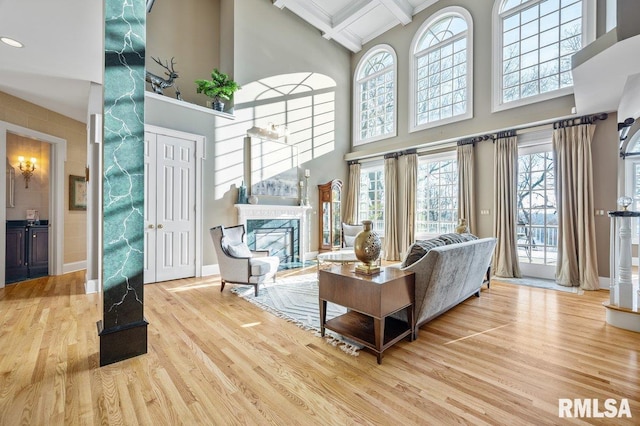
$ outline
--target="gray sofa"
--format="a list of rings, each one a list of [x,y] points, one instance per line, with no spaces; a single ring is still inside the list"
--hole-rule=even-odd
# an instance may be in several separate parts
[[[415,297],[416,329],[431,320],[462,302],[474,294],[479,295],[480,289],[487,274],[496,242],[496,238],[483,238],[470,241],[439,246],[432,248],[421,258],[409,266],[402,264],[391,266],[415,273]],[[406,313],[402,310],[393,316],[406,321]]]

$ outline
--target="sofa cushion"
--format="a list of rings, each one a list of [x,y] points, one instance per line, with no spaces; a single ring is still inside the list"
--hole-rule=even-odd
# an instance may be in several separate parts
[[[446,233],[448,234],[443,234],[438,237],[440,239],[445,243],[445,245],[465,242],[474,240],[479,239],[475,235],[468,233],[461,233],[463,234],[455,233]]]
[[[407,255],[404,261],[402,262],[401,267],[406,267],[416,262],[423,257],[433,248],[446,245],[443,239],[437,238],[427,240],[418,240],[411,246]]]

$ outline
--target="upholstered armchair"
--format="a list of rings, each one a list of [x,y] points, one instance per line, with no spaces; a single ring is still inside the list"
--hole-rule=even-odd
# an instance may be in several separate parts
[[[279,257],[269,256],[269,252],[265,250],[257,251],[250,251],[244,240],[245,230],[243,225],[228,227],[219,226],[209,229],[212,237],[218,260],[221,278],[221,292],[227,283],[242,284],[255,286],[255,296],[258,296],[258,285],[272,278],[274,283],[279,265]]]
[[[353,225],[344,223],[342,225],[342,248],[349,248],[353,249],[355,237],[365,228],[362,224]]]

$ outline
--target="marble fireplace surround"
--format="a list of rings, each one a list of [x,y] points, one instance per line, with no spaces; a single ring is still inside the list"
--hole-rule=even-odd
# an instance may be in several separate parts
[[[247,230],[247,220],[254,220],[279,219],[285,220],[290,219],[299,221],[300,251],[299,255],[301,261],[305,261],[311,258],[310,251],[309,214],[308,214],[312,207],[308,206],[268,205],[243,204],[236,204],[235,206],[238,212],[238,224],[243,224]]]

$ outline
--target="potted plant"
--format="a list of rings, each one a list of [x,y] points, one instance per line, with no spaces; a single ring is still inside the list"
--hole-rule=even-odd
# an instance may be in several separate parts
[[[216,110],[223,111],[224,107],[224,103],[222,100],[230,101],[235,91],[241,88],[239,85],[226,74],[221,72],[217,69],[214,69],[211,74],[211,80],[199,79],[195,80],[197,87],[197,93],[203,93],[213,99],[212,107]]]

